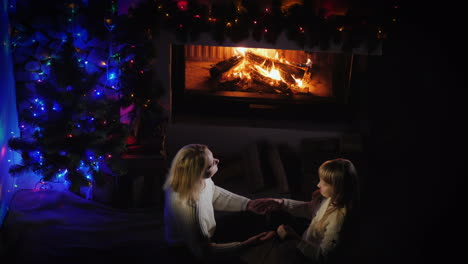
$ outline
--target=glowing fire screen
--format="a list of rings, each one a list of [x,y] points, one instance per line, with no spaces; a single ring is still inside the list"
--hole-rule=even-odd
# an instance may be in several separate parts
[[[293,97],[298,100],[307,100],[313,97],[320,97],[327,98],[333,96],[333,68],[335,55],[327,53],[313,53],[300,50],[267,49],[236,47],[207,46],[197,45],[185,45],[185,89],[192,92],[211,93],[222,96],[251,97]]]

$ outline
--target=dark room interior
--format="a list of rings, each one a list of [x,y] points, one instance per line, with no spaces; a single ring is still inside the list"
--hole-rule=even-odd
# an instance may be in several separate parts
[[[168,253],[164,239],[163,207],[165,198],[162,187],[174,156],[182,146],[192,143],[207,144],[220,161],[218,173],[212,179],[218,186],[249,198],[280,197],[306,201],[317,187],[319,165],[326,160],[341,157],[353,160],[361,180],[361,212],[358,236],[346,257],[350,263],[396,263],[453,262],[461,252],[458,240],[458,217],[459,173],[449,171],[456,166],[442,161],[448,154],[446,139],[455,139],[455,135],[441,139],[447,127],[449,90],[460,87],[462,72],[454,63],[462,57],[448,53],[458,49],[460,10],[452,4],[389,0],[379,1],[328,0],[318,1],[229,1],[63,0],[53,0],[48,4],[30,0],[2,0],[0,13],[2,50],[0,56],[0,169],[0,263],[99,263],[123,260],[138,263],[179,263]],[[248,70],[253,79],[241,79],[239,73],[225,74],[248,62],[276,63],[281,72],[294,73],[273,84],[250,66]],[[296,3],[305,8],[313,7],[319,16],[292,19],[285,10]],[[226,1],[250,10],[249,2],[272,9],[255,14],[227,9]],[[288,61],[253,53],[253,49],[275,50]],[[243,25],[232,19],[234,13],[255,24]],[[347,35],[337,35],[335,23],[343,23]],[[284,18],[283,25],[270,20],[275,14]],[[252,53],[237,53],[237,47],[248,47]],[[321,33],[313,33],[316,23],[322,23]],[[312,27],[299,28],[289,29],[300,22]],[[299,74],[306,84],[303,88],[296,79]],[[203,12],[209,5],[210,15]],[[198,22],[207,16],[207,23]]]

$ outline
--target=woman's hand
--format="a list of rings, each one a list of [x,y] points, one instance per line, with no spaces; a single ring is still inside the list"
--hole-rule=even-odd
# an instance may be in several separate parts
[[[276,232],[274,231],[270,231],[266,232],[263,232],[254,236],[251,237],[243,242],[241,243],[245,246],[251,246],[256,245],[276,237]]]
[[[301,240],[302,238],[297,234],[293,228],[288,225],[283,225],[283,224],[278,227],[276,232],[281,239],[285,239],[289,238]]]
[[[283,199],[267,198],[264,198],[260,199],[250,200],[248,204],[247,205],[247,210],[257,214],[265,214],[272,211],[280,210],[283,203]]]

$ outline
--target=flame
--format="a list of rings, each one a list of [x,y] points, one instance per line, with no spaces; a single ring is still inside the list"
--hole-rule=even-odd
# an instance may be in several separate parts
[[[261,66],[255,65],[254,66],[261,74],[274,80],[280,81],[284,81],[284,79],[282,78],[280,73],[279,70],[274,67],[274,63],[272,67],[270,70],[268,70]]]
[[[294,65],[280,56],[277,50],[269,49],[237,47],[234,50],[234,55],[244,58],[237,65],[224,75],[226,79],[240,79],[249,82],[252,80],[251,72],[255,71],[265,77],[272,79],[268,82],[272,85],[277,85],[282,82],[287,84],[290,89],[294,91],[305,92],[310,91],[312,87],[310,83],[301,78],[297,78],[292,74],[289,76],[282,76],[286,73],[276,66],[274,62],[279,62],[285,64]],[[249,52],[263,57],[269,59],[269,65],[265,65],[266,60],[261,63],[255,63],[245,58],[247,56],[247,52]],[[301,67],[309,67],[312,65],[312,61],[307,57],[307,62],[302,64]],[[289,83],[285,80],[289,78]],[[293,79],[295,81],[291,83]]]
[[[248,48],[241,47],[237,47],[236,49],[235,47],[235,54],[238,55],[245,56],[245,53]]]

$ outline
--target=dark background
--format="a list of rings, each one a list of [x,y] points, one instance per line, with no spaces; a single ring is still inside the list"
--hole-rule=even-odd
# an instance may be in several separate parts
[[[382,263],[420,263],[424,261],[442,261],[446,263],[460,253],[459,241],[461,224],[459,226],[460,211],[457,207],[457,193],[460,187],[457,183],[457,174],[454,174],[455,162],[443,161],[443,157],[455,157],[457,152],[448,148],[457,137],[456,130],[451,130],[444,120],[449,118],[448,99],[452,106],[456,106],[456,96],[454,92],[461,84],[461,69],[456,68],[455,63],[463,54],[459,45],[459,29],[461,16],[457,14],[457,7],[450,3],[414,3],[410,6],[406,3],[401,3],[402,13],[394,34],[390,36],[383,49],[383,56],[370,58],[367,100],[362,101],[367,104],[370,131],[366,146],[369,163],[369,176],[366,183],[367,205],[371,213],[382,214],[382,222],[378,223],[386,241],[381,255],[390,255],[394,252],[391,258],[382,259]],[[458,51],[457,55],[449,55],[451,51]]]

